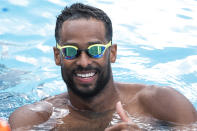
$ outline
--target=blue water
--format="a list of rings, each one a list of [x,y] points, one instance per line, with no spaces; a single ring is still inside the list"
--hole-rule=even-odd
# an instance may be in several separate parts
[[[197,14],[197,0],[148,0],[140,0],[136,1],[126,0],[108,0],[102,1],[80,0],[78,1],[96,6],[106,11],[112,20],[114,29],[114,33],[113,42],[118,44],[118,54],[116,63],[112,65],[114,77],[115,81],[171,86],[186,96],[193,104],[197,110]],[[62,80],[59,67],[55,65],[53,58],[53,52],[52,48],[55,44],[54,32],[56,17],[64,7],[65,5],[69,5],[77,1],[70,2],[61,0],[0,0],[0,90],[0,117],[7,119],[12,112],[17,108],[23,105],[37,101],[45,97],[61,93],[66,91],[66,86]]]

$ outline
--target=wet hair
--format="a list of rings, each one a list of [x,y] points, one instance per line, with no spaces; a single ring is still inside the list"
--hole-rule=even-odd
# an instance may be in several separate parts
[[[62,26],[63,22],[67,20],[74,20],[83,18],[88,19],[93,18],[99,20],[103,22],[105,27],[105,37],[107,41],[112,41],[112,24],[110,19],[105,12],[100,9],[97,8],[92,6],[87,5],[80,3],[76,3],[74,4],[73,4],[69,7],[65,7],[62,11],[60,15],[57,17],[55,31],[55,38],[57,43],[61,42],[60,41]]]

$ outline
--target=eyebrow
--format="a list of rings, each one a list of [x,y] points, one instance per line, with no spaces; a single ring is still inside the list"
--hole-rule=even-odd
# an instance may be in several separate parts
[[[78,46],[79,44],[78,43],[66,42],[61,44],[63,45],[61,46],[69,45]],[[89,45],[99,44],[103,44],[103,42],[99,41],[93,41],[91,42],[86,43]]]
[[[66,43],[62,43],[62,46],[70,45],[77,46],[79,45],[76,43],[70,43],[64,42]]]
[[[104,42],[99,41],[95,41],[93,42],[88,42],[89,45],[98,44],[102,44]]]

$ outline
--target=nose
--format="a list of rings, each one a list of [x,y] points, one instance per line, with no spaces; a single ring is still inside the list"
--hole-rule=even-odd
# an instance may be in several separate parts
[[[78,58],[76,63],[78,64],[76,65],[80,65],[80,66],[85,68],[86,67],[91,64],[91,60],[89,56],[87,55],[85,51],[82,51],[79,57]]]

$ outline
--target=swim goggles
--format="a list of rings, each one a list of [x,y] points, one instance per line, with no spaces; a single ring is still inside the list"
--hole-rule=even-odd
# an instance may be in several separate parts
[[[112,45],[111,40],[109,43],[105,45],[106,44],[96,44],[90,45],[87,49],[83,50],[78,49],[76,46],[70,45],[60,46],[57,42],[57,48],[61,51],[63,56],[65,57],[63,58],[70,60],[75,58],[79,56],[80,56],[81,52],[84,51],[85,51],[88,56],[94,58],[101,58],[106,50],[106,49]]]

